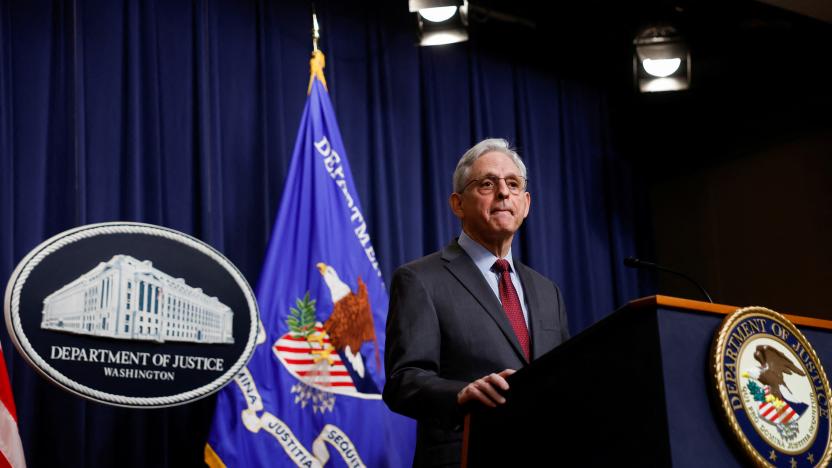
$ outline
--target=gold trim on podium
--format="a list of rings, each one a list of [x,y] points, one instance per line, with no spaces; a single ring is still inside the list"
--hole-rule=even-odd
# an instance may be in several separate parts
[[[721,315],[726,315],[741,308],[738,306],[724,305],[660,295],[655,295],[634,300],[629,302],[628,305],[633,308],[641,308],[653,306],[658,306]],[[832,330],[832,321],[828,320],[800,316],[787,314],[781,314],[795,325],[804,326],[827,330]]]

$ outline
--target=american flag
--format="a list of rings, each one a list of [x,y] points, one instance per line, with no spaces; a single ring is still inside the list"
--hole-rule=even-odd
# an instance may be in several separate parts
[[[8,377],[5,361],[2,354],[2,348],[0,348],[0,401],[3,403],[0,406],[0,455],[0,467],[26,468],[22,445],[18,431],[16,411],[13,398],[12,391]]]

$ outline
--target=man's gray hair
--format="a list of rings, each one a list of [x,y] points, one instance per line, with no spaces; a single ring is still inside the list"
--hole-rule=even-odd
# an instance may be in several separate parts
[[[470,170],[476,160],[485,154],[491,152],[498,152],[509,156],[519,169],[524,179],[527,179],[527,170],[525,165],[519,155],[510,146],[507,140],[500,138],[490,138],[481,141],[466,151],[460,159],[453,174],[453,190],[457,193],[462,193],[466,182],[470,174]]]

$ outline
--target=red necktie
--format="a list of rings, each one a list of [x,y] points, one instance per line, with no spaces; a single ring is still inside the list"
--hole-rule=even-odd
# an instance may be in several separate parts
[[[519,298],[510,276],[510,265],[508,261],[504,259],[498,259],[491,269],[499,274],[499,293],[502,304],[511,325],[516,335],[527,360],[529,360],[530,352],[530,341],[528,331]]]

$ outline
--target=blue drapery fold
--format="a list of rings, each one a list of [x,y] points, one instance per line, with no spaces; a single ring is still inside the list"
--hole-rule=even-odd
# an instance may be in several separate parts
[[[256,285],[289,166],[297,123],[304,105],[310,22],[307,2],[130,1],[0,1],[0,223],[0,263],[7,279],[15,264],[35,245],[59,231],[94,221],[132,220],[161,224],[195,235],[221,250]],[[509,138],[529,165],[531,213],[514,246],[520,259],[562,285],[573,334],[642,292],[634,275],[619,268],[621,257],[634,253],[639,236],[635,184],[609,138],[606,92],[596,85],[561,74],[555,61],[525,54],[523,39],[504,34],[499,44],[478,40],[446,47],[416,48],[408,13],[396,2],[324,2],[316,2],[323,30],[322,48],[327,50],[330,93],[382,273],[388,277],[396,266],[442,247],[460,230],[447,205],[453,169],[459,156],[476,141],[489,136]],[[30,466],[200,466],[215,402],[213,397],[180,408],[146,411],[112,408],[82,401],[47,384],[25,364],[4,335],[4,347],[18,407],[20,430]]]

